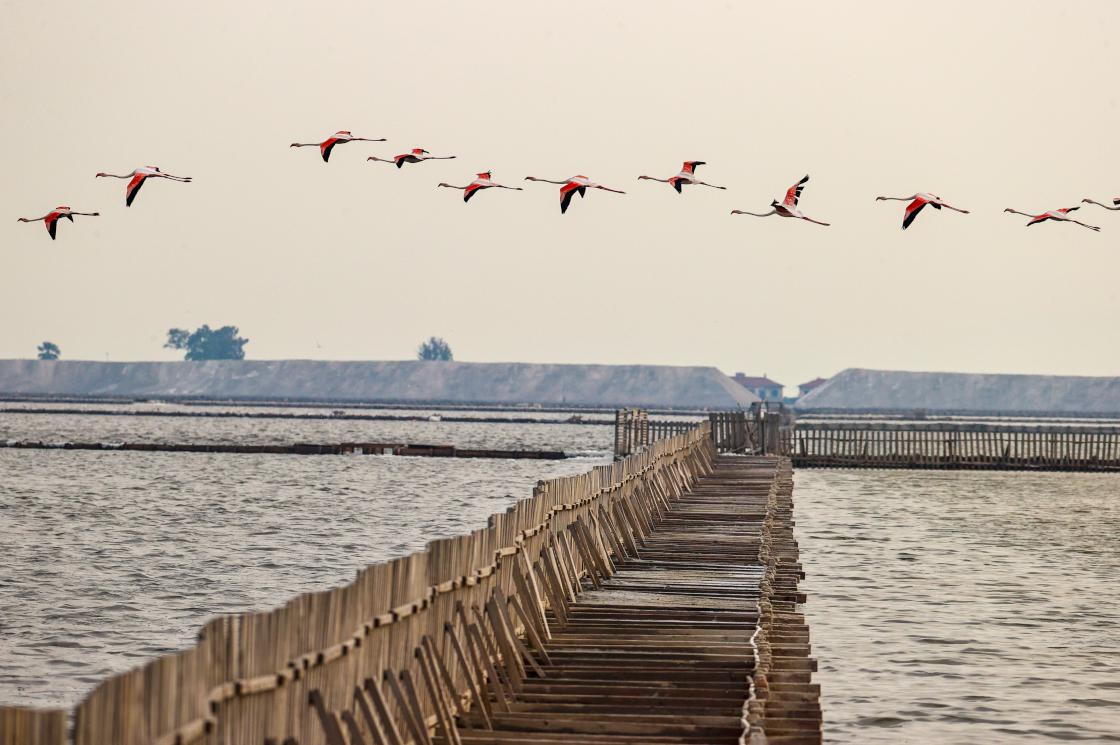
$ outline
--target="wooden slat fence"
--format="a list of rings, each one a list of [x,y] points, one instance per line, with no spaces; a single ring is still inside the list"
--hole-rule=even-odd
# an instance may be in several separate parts
[[[782,406],[768,407],[756,406],[748,411],[713,412],[708,415],[712,439],[717,451],[722,453],[789,455],[791,444],[792,414]],[[624,457],[640,450],[653,442],[692,430],[700,424],[695,420],[650,420],[646,411],[635,409],[621,409],[616,412],[615,441],[615,458]]]
[[[226,745],[402,745],[406,742],[432,744],[429,728],[434,726],[438,742],[458,742],[449,719],[471,701],[483,712],[507,698],[480,693],[486,688],[515,690],[531,657],[524,647],[550,636],[544,608],[560,619],[582,576],[598,564],[606,568],[621,548],[642,541],[645,528],[669,500],[677,499],[710,469],[714,455],[707,422],[681,434],[653,442],[644,451],[581,475],[540,482],[532,496],[491,517],[487,526],[464,536],[430,542],[424,551],[362,569],[350,585],[294,598],[281,609],[216,618],[205,625],[196,646],[110,678],[96,687],[73,711],[73,730],[64,732],[65,712],[0,708],[0,744],[23,745]]]
[[[1120,427],[946,423],[896,424],[877,422],[845,423],[811,423],[802,421],[796,424],[788,445],[795,467],[922,468],[960,469],[1106,471],[1120,470]]]

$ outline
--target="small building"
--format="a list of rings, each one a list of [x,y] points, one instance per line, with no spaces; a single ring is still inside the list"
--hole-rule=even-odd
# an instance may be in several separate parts
[[[761,377],[753,376],[747,376],[738,371],[732,379],[744,387],[763,401],[783,401],[783,385],[768,378],[765,374]]]
[[[798,396],[799,398],[804,396],[813,390],[828,382],[828,379],[817,377],[817,378],[799,385],[799,391]]]

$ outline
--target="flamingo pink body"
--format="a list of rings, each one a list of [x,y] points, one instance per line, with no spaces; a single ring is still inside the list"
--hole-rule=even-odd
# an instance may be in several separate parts
[[[385,142],[383,138],[375,139],[356,137],[349,131],[340,130],[335,133],[321,142],[317,143],[292,143],[289,147],[319,147],[323,162],[329,162],[330,154],[335,146],[341,144],[354,141]]]
[[[573,195],[578,193],[581,198],[585,196],[587,189],[597,189],[622,194],[626,192],[614,189],[592,182],[585,175],[577,175],[564,180],[551,180],[534,177],[526,177],[526,180],[560,185],[560,201],[561,213],[564,214],[570,205]]]
[[[1047,221],[1066,222],[1076,224],[1095,231],[1100,231],[1099,227],[1090,225],[1076,220],[1069,216],[1070,213],[1080,208],[1079,206],[1064,208],[1052,210],[1039,214],[1034,214],[1015,210],[1009,207],[1003,211],[1032,218],[1028,221],[1027,226],[1033,226]]]
[[[670,184],[674,188],[677,193],[682,193],[682,187],[685,185],[700,185],[718,189],[725,189],[726,187],[715,185],[700,181],[696,178],[696,170],[700,165],[705,165],[705,161],[685,161],[682,166],[681,170],[678,174],[667,179],[662,179],[645,175],[637,177],[640,180],[652,180]]]
[[[393,156],[391,159],[384,159],[373,156],[367,158],[368,161],[373,161],[390,163],[394,163],[398,169],[402,168],[405,163],[419,163],[427,160],[440,159],[453,159],[457,156],[433,156],[427,151],[421,148],[414,148],[410,152]]]
[[[120,175],[101,173],[96,174],[97,177],[110,177],[130,180],[126,187],[126,206],[130,207],[135,199],[140,189],[148,178],[162,178],[187,183],[191,182],[192,178],[175,176],[162,172],[158,166],[146,166],[137,169],[128,174]]]
[[[906,197],[887,197],[883,196],[877,197],[876,201],[910,201],[905,210],[902,226],[903,230],[907,229],[913,222],[924,207],[928,205],[938,210],[944,208],[963,213],[968,215],[968,210],[960,209],[948,204],[938,196],[931,193],[919,193]]]
[[[463,190],[463,200],[466,204],[473,196],[483,190],[493,188],[497,188],[513,190],[521,190],[521,187],[513,187],[500,184],[492,181],[492,173],[489,171],[476,174],[476,179],[464,186],[456,186],[445,183],[438,184],[437,187],[443,187]]]
[[[73,222],[73,215],[98,216],[98,212],[87,213],[74,211],[68,206],[59,206],[42,217],[38,218],[18,218],[18,221],[25,222],[32,222],[43,221],[52,241],[56,239],[56,234],[58,221],[62,219],[67,219]]]
[[[829,223],[822,222],[809,217],[802,213],[798,208],[799,199],[805,184],[809,179],[808,174],[787,190],[785,198],[781,203],[774,199],[771,204],[772,210],[767,213],[755,213],[739,210],[732,210],[731,214],[742,214],[761,217],[776,215],[783,217],[801,219],[819,225],[828,226]]]

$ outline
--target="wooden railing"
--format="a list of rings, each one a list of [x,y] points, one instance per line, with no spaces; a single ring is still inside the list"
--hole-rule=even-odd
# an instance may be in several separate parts
[[[0,742],[4,745],[150,745],[227,744],[319,745],[428,743],[430,727],[451,743],[459,739],[448,722],[458,709],[477,707],[484,719],[516,687],[534,661],[529,648],[549,637],[549,617],[562,624],[567,601],[589,568],[608,565],[623,547],[640,543],[654,517],[710,470],[714,454],[707,421],[681,434],[653,442],[639,453],[580,475],[540,482],[532,496],[491,517],[486,527],[458,537],[430,542],[424,551],[360,570],[353,584],[295,598],[277,610],[220,617],[205,624],[196,646],[103,681],[73,710],[73,730],[65,732],[66,711],[0,707]]]
[[[792,440],[791,435],[793,419],[790,410],[779,404],[772,406],[757,404],[746,411],[714,412],[709,414],[708,422],[713,442],[718,452],[724,453],[788,455]],[[615,437],[615,458],[623,457],[638,451],[656,441],[695,429],[701,422],[697,420],[650,420],[647,411],[635,409],[621,409],[616,412]]]
[[[883,422],[838,423],[815,423],[799,422],[791,434],[788,446],[796,467],[939,468],[962,469],[1073,470],[1096,471],[1120,470],[1120,427],[943,423],[894,424]]]

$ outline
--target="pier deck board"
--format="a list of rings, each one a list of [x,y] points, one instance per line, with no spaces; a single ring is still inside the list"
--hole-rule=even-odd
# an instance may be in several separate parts
[[[768,568],[759,560],[764,528],[776,534],[789,533],[789,526],[775,525],[771,487],[778,476],[778,458],[720,456],[714,469],[657,522],[636,557],[618,562],[617,572],[594,589],[588,581],[566,612],[566,622],[549,612],[552,637],[545,645],[550,664],[541,664],[544,677],[531,673],[509,702],[510,713],[494,713],[490,731],[476,712],[460,715],[459,740],[472,745],[542,745],[577,742],[589,745],[621,745],[625,743],[738,743],[744,735],[747,704],[759,663],[760,602]],[[764,726],[772,743],[820,743],[819,691],[809,682],[814,663],[809,657],[808,631],[789,601],[789,576],[780,572],[772,580],[774,604],[790,621],[764,641],[770,668]],[[777,521],[788,521],[788,509],[779,499]],[[801,574],[797,565],[792,590]]]

